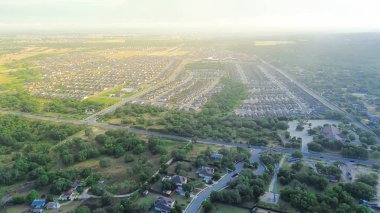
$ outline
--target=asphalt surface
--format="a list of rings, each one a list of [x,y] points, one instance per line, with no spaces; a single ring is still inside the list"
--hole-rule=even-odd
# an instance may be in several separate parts
[[[0,114],[10,114],[22,116],[26,118],[42,120],[57,122],[77,124],[78,125],[87,125],[105,128],[110,129],[128,129],[128,131],[143,135],[151,136],[155,136],[167,138],[175,140],[183,141],[187,142],[192,140],[192,138],[173,135],[166,133],[157,132],[153,131],[143,130],[130,127],[126,127],[102,123],[98,123],[95,121],[88,121],[68,119],[37,115],[28,114],[28,113],[0,110]],[[298,149],[284,148],[271,148],[260,146],[251,146],[244,144],[222,141],[218,140],[206,139],[199,139],[195,142],[205,144],[212,144],[218,146],[240,147],[245,148],[251,148],[264,150],[286,154],[291,154]],[[304,153],[304,156],[310,158],[322,158],[328,160],[344,162],[344,163],[353,162],[371,166],[371,165],[380,163],[379,161],[370,159],[371,160],[361,160],[355,159],[345,158],[341,156],[337,156],[326,153],[319,153],[312,152],[308,153]]]

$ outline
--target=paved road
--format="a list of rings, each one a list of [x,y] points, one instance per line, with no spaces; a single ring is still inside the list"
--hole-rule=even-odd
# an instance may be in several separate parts
[[[258,57],[257,57],[261,62],[267,66],[267,68],[271,68],[275,70],[281,74],[295,84],[300,88],[313,97],[330,109],[341,113],[345,115],[354,125],[364,130],[368,131],[373,132],[372,129],[365,125],[360,122],[350,114],[344,110],[340,108],[334,104],[330,102],[304,85],[300,83],[292,77],[282,70],[270,64],[262,59]],[[377,140],[379,144],[380,142],[380,137],[377,137]]]
[[[22,116],[28,118],[42,120],[57,122],[77,124],[78,125],[87,125],[105,128],[108,129],[127,129],[131,132],[143,135],[151,136],[155,136],[167,138],[175,140],[185,141],[187,142],[192,140],[192,138],[172,135],[168,133],[164,133],[152,131],[143,130],[130,127],[126,127],[108,124],[100,123],[93,121],[86,121],[69,119],[59,118],[37,115],[32,115],[27,113],[6,111],[0,110],[0,114],[10,114]],[[325,159],[330,160],[345,162],[350,162],[354,161],[361,164],[368,165],[378,164],[380,162],[376,160],[358,160],[354,159],[346,158],[339,156],[332,155],[325,153],[319,153],[312,152],[308,153],[304,153],[305,157],[319,158],[321,157]],[[250,146],[246,144],[242,144],[217,140],[209,139],[198,139],[196,143],[211,144],[221,146],[230,146],[235,147],[250,148]],[[271,148],[259,146],[251,146],[251,148],[257,149],[261,149],[262,151],[269,150],[280,153],[285,154],[289,154],[293,153],[297,149],[285,148]]]
[[[236,173],[240,172],[243,169],[244,163],[240,162],[242,163],[237,163],[235,168],[236,168],[234,172],[231,172],[222,177],[218,182],[207,188],[194,197],[193,199],[186,209],[185,212],[190,213],[194,213],[198,212],[201,206],[203,201],[207,199],[210,195],[212,191],[218,191],[226,187],[233,178],[232,176]]]
[[[258,167],[255,171],[255,174],[258,175],[262,175],[264,173],[265,169],[265,167],[260,160],[260,154],[262,151],[262,149],[261,148],[257,148],[255,149],[251,149],[252,153],[250,160],[250,164],[251,163],[257,162],[258,163]]]

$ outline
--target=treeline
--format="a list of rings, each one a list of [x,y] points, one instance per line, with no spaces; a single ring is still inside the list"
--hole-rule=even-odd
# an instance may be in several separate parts
[[[28,93],[21,91],[17,92],[11,93],[6,93],[0,94],[0,108],[5,108],[11,110],[15,110],[23,112],[34,113],[38,113],[49,112],[67,114],[79,115],[84,114],[87,112],[98,111],[102,109],[106,106],[104,103],[99,103],[94,101],[86,100],[80,101],[72,99],[50,99],[45,102],[38,98],[31,96]]]
[[[335,186],[326,189],[321,195],[317,196],[315,192],[311,191],[306,185],[313,186],[314,183],[302,183],[297,179],[293,180],[288,186],[284,187],[281,193],[281,199],[289,203],[299,211],[304,212],[340,212],[355,213],[359,212],[368,213],[372,211],[369,208],[358,204],[357,199],[363,199],[368,200],[376,195],[377,175],[373,174],[366,175],[362,174],[355,182],[343,184],[341,183]]]
[[[318,152],[322,152],[326,150],[337,151],[338,151],[345,157],[359,159],[368,159],[369,155],[369,153],[367,149],[350,144],[345,143],[337,140],[329,140],[324,137],[324,136],[320,135],[313,137],[313,142],[309,143],[308,145],[308,149],[312,151]]]
[[[369,208],[359,205],[357,200],[362,199],[368,200],[376,195],[376,187],[378,183],[378,178],[377,174],[360,174],[353,183],[340,183],[332,185],[329,185],[329,178],[333,178],[338,182],[341,178],[341,171],[336,162],[329,167],[317,162],[315,171],[311,168],[301,169],[305,166],[298,160],[296,163],[292,164],[291,169],[281,168],[277,178],[283,186],[284,185],[280,193],[280,198],[289,203],[298,211],[307,213],[308,212],[346,212],[350,213],[363,212],[371,212]]]
[[[12,115],[5,115],[0,117],[0,153],[5,154],[9,152],[23,147],[29,145],[27,148],[32,149],[31,145],[40,145],[42,141],[47,143],[51,142],[56,142],[62,140],[71,135],[81,130],[83,127],[70,124],[59,124],[51,122],[46,122],[30,120],[25,119],[18,116]]]
[[[269,140],[278,137],[274,130],[280,129],[284,129],[287,125],[276,118],[261,118],[256,120],[243,118],[237,116],[232,112],[246,96],[247,90],[243,84],[232,81],[225,78],[223,81],[224,87],[221,92],[215,94],[211,100],[209,100],[200,112],[177,110],[165,110],[159,107],[135,105],[129,104],[118,109],[114,113],[106,115],[103,119],[107,120],[114,117],[121,118],[125,124],[131,125],[140,128],[148,129],[165,132],[188,137],[221,139],[227,141],[251,141],[252,145],[259,143],[264,144]],[[255,138],[262,138],[259,142],[255,141]]]

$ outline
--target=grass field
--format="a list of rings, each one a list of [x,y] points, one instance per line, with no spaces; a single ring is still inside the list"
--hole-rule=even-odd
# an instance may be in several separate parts
[[[215,203],[214,206],[213,211],[212,209],[211,213],[248,213],[251,212],[247,209],[237,207],[223,204],[217,203]],[[204,212],[203,209],[199,212],[203,213]]]
[[[101,103],[107,105],[112,105],[117,103],[122,99],[118,98],[111,98],[105,97],[93,96],[95,97],[90,97],[85,100],[87,100],[97,102],[97,103]]]

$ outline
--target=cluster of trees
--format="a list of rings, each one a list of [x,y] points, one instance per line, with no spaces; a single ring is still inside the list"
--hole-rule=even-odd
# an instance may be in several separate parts
[[[292,148],[300,148],[302,144],[302,138],[298,137],[299,138],[295,137],[293,137],[289,139],[285,146],[285,147]]]
[[[100,152],[95,146],[95,144],[80,138],[73,138],[73,139],[69,141],[54,150],[59,151],[62,162],[66,165],[72,165],[72,164],[84,161],[88,159],[99,157],[101,153]]]
[[[69,124],[59,124],[51,122],[34,121],[25,119],[18,116],[12,115],[5,115],[0,117],[0,126],[2,127],[0,130],[0,149],[1,153],[5,154],[4,151],[10,151],[21,148],[27,145],[33,145],[39,142],[54,142],[62,140],[69,136],[74,134],[82,129],[82,127]]]
[[[213,191],[210,196],[210,200],[214,202],[217,201],[232,204],[238,204],[244,202],[249,202],[255,200],[257,201],[261,195],[265,194],[265,188],[266,182],[262,176],[256,176],[252,171],[248,169],[244,169],[239,173],[239,178],[235,180],[231,183],[227,189],[220,191]]]
[[[286,185],[290,184],[293,180],[296,180],[300,182],[313,187],[318,190],[325,190],[328,185],[328,179],[323,175],[318,174],[316,173],[312,170],[305,172],[298,172],[297,169],[296,169],[292,167],[292,170],[286,169],[281,168],[278,175],[278,178],[281,184]],[[295,165],[297,164],[292,164]]]
[[[369,200],[375,197],[376,197],[376,187],[378,184],[378,176],[375,172],[370,174],[360,174],[354,182],[345,184],[345,190],[351,194],[354,198],[361,199]]]
[[[74,180],[79,179],[84,179],[87,186],[91,186],[97,183],[100,178],[99,174],[97,174],[90,168],[86,168],[82,170],[71,169],[67,170],[53,171],[47,171],[40,173],[38,177],[35,182],[38,187],[45,187],[50,186],[50,192],[54,194],[59,194],[71,188]]]
[[[28,112],[32,113],[37,112],[40,110],[40,104],[37,98],[32,97],[26,93],[24,92],[17,92],[13,93],[4,93],[0,94],[0,106],[1,108],[5,108],[13,110],[18,110],[22,112]]]
[[[52,162],[52,160],[48,153],[50,145],[43,145],[42,141],[47,143],[54,141],[61,137],[64,138],[80,130],[80,127],[64,124],[57,124],[26,120],[16,116],[0,116],[0,126],[5,127],[0,129],[0,147],[12,147],[12,150],[18,150],[13,155],[12,162],[13,160],[12,166],[5,166],[7,165],[0,166],[0,185],[10,185],[23,180],[34,180],[41,177],[41,175],[46,173]]]
[[[345,189],[344,185],[340,184],[336,186],[327,189],[319,196],[316,195],[316,193],[308,189],[306,185],[301,183],[297,180],[293,180],[289,185],[284,187],[281,191],[280,196],[281,199],[291,204],[297,211],[304,212],[319,212],[323,213],[324,212],[359,213],[369,213],[372,211],[367,207],[359,205],[353,196]]]
[[[341,183],[329,187],[327,178],[324,176],[331,175],[340,178],[341,171],[336,164],[329,166],[324,166],[320,163],[316,163],[316,167],[318,174],[311,170],[299,172],[294,170],[280,169],[279,176],[279,182],[285,186],[281,191],[280,198],[289,203],[298,211],[305,212],[372,212],[366,207],[358,205],[357,199],[363,199],[368,200],[372,198],[376,195],[376,187],[378,183],[378,178],[377,174],[360,174],[353,183]],[[317,195],[314,190],[310,190],[310,186],[319,191]]]
[[[344,157],[360,159],[367,159],[369,155],[368,150],[362,147],[359,147],[351,144],[347,144],[337,140],[329,140],[324,137],[324,136],[320,135],[313,137],[313,142],[309,143],[308,146],[309,150],[318,152],[322,152],[326,149],[334,151],[340,151],[341,153]]]
[[[39,198],[40,197],[39,193],[35,190],[31,190],[26,196],[22,196],[16,195],[12,196],[12,202],[15,204],[23,204],[30,205],[34,200]],[[49,196],[47,200],[49,201],[53,201],[53,199]]]
[[[274,172],[275,165],[279,163],[282,155],[279,153],[275,153],[263,152],[261,153],[260,154],[260,159],[262,163],[266,166],[268,172],[271,174]]]
[[[28,93],[21,91],[13,93],[8,93],[0,94],[0,107],[9,109],[14,110],[18,110],[22,112],[34,113],[47,112],[61,113],[68,114],[73,114],[77,115],[84,114],[88,111],[94,110],[96,111],[100,110],[106,106],[105,104],[89,100],[80,101],[72,99],[53,99],[45,103],[39,99],[35,97],[31,96]]]
[[[148,141],[148,150],[154,155],[158,154],[162,155],[166,155],[167,153],[167,151],[165,147],[164,146],[164,140],[160,139],[162,138],[154,137],[150,137]]]
[[[134,154],[139,154],[143,153],[146,149],[146,145],[145,141],[140,138],[137,134],[129,132],[126,130],[110,130],[103,134],[97,135],[95,139],[101,145],[100,149],[100,153],[110,155],[116,158],[123,156],[126,152],[130,151]]]
[[[249,160],[250,154],[248,150],[238,147],[235,148],[237,149],[222,149],[218,150],[219,154],[223,155],[223,159],[215,159],[210,156],[213,154],[213,151],[209,148],[203,152],[198,155],[195,161],[195,166],[198,167],[209,165],[221,169],[228,168],[232,170],[236,169],[235,168],[235,162],[240,161],[249,162]]]
[[[337,179],[340,179],[341,177],[342,172],[340,168],[338,167],[337,163],[331,164],[333,165],[325,166],[321,163],[320,164],[319,162],[315,164],[316,169],[318,173],[325,175],[329,175],[337,177]]]
[[[106,106],[106,104],[89,100],[77,101],[79,100],[69,99],[54,99],[54,100],[47,103],[44,107],[43,111],[48,112],[60,113],[67,114],[85,114],[86,112],[90,112],[93,111],[91,110],[98,111],[102,109]]]
[[[122,118],[128,124],[133,124],[137,127],[141,128],[145,128],[158,131],[168,132],[183,136],[203,138],[215,138],[227,141],[238,140],[252,141],[252,144],[258,143],[253,138],[272,139],[278,137],[274,130],[279,129],[285,129],[288,124],[275,118],[262,118],[255,120],[242,118],[230,113],[246,96],[247,90],[243,84],[232,81],[225,78],[223,81],[224,87],[221,92],[214,95],[213,98],[206,103],[201,112],[178,110],[165,110],[161,108],[151,106],[127,105],[116,110],[114,113],[106,115],[103,119],[108,119],[114,117]],[[259,143],[267,143],[264,141],[259,141]],[[134,117],[137,119],[130,119]]]
[[[359,140],[363,143],[370,145],[373,145],[377,143],[376,136],[374,133],[362,130],[358,130]]]

